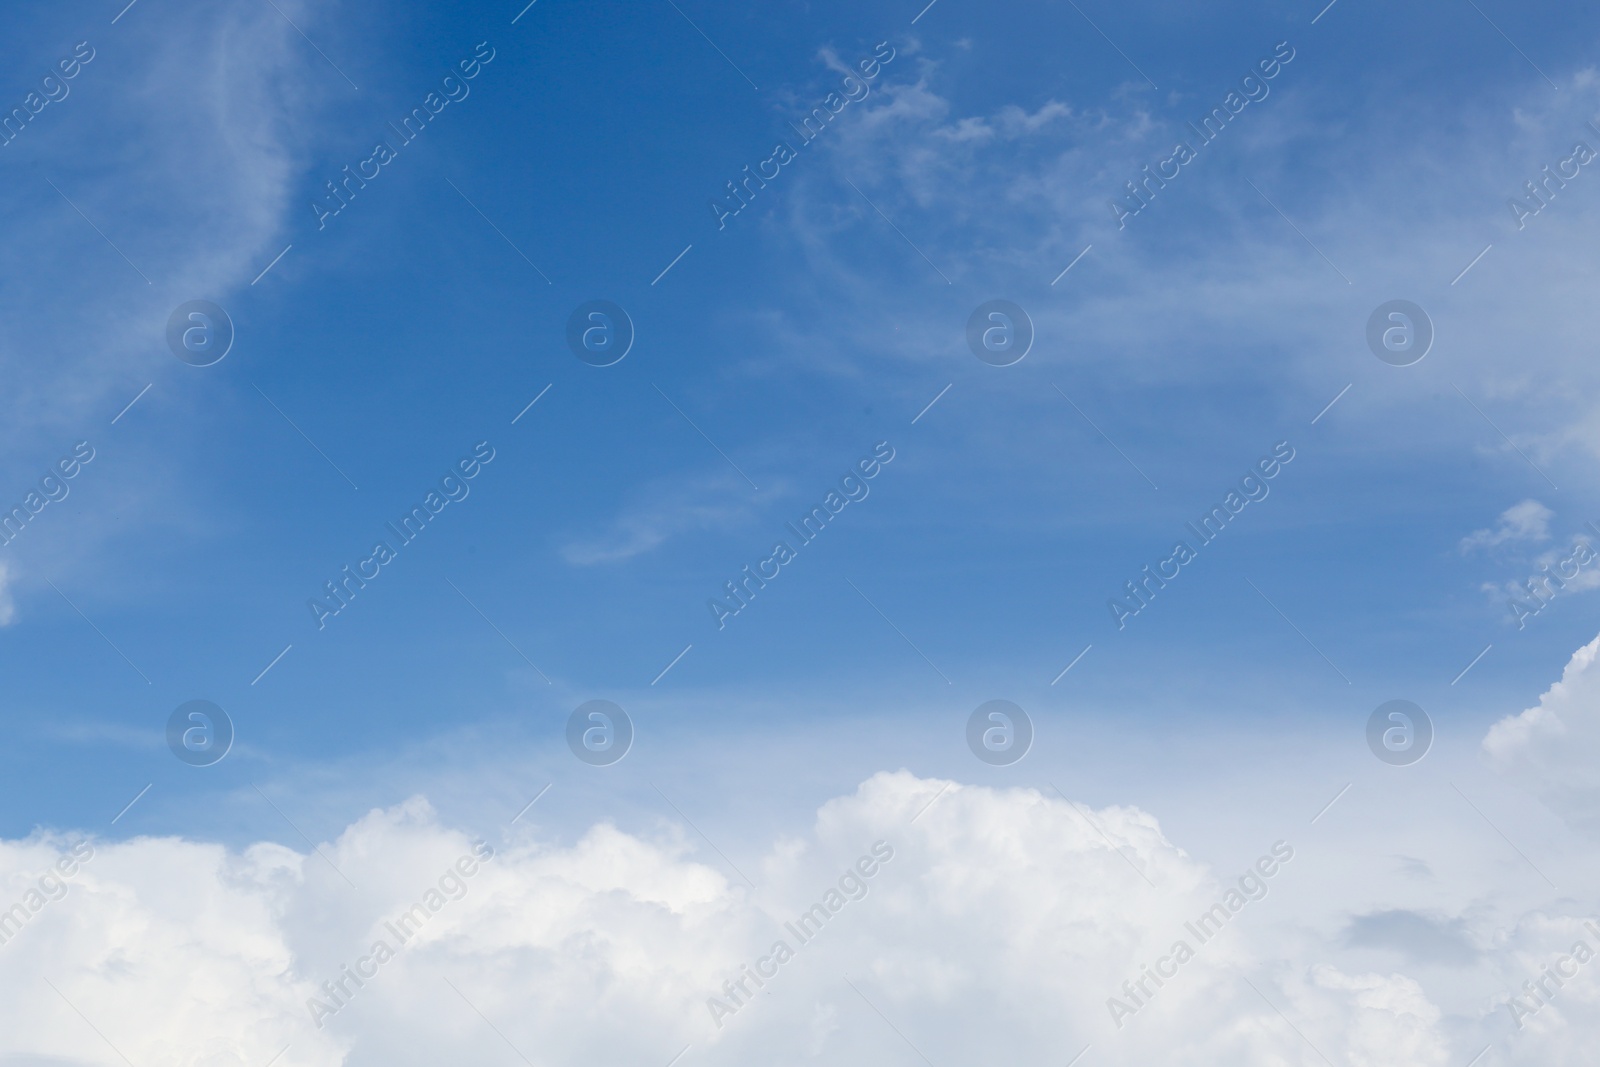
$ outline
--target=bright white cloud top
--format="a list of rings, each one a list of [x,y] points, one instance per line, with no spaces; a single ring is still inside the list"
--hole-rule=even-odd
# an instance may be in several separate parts
[[[1498,992],[1460,998],[1423,951],[1401,968],[1352,968],[1317,924],[1347,907],[1334,884],[1317,885],[1293,840],[1263,841],[1243,871],[1207,869],[1164,835],[1155,815],[1130,807],[1089,808],[1052,791],[978,786],[884,771],[821,806],[805,834],[771,841],[747,885],[672,825],[643,836],[600,821],[567,846],[527,829],[493,845],[469,829],[445,825],[422,797],[370,813],[309,854],[265,842],[238,851],[193,840],[141,837],[119,842],[50,833],[0,845],[0,980],[13,1022],[0,1032],[0,1064],[131,1064],[356,1065],[406,1059],[550,1064],[828,1062],[842,1058],[939,1066],[978,1062],[1244,1064],[1450,1065],[1488,1046],[1502,1063],[1586,1064],[1585,1032],[1600,1015],[1600,968],[1588,964],[1600,942],[1579,899],[1525,912],[1503,930],[1468,924],[1457,963],[1506,977]],[[1544,783],[1564,810],[1586,820],[1593,812],[1593,760],[1600,751],[1593,669],[1600,639],[1582,648],[1538,706],[1494,725],[1483,745],[1496,763]],[[1418,944],[1445,928],[1434,920],[1390,912],[1362,922],[1349,943]]]

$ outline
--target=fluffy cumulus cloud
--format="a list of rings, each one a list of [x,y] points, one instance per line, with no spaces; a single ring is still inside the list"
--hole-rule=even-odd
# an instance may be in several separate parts
[[[1494,998],[1500,1018],[1510,1023],[1510,1033],[1500,1047],[1510,1062],[1565,1067],[1593,1064],[1592,1032],[1596,1019],[1600,1017],[1600,982],[1595,981],[1600,965],[1600,925],[1593,920],[1539,910],[1524,917],[1504,934],[1497,964],[1506,990]]]
[[[1600,668],[1595,665],[1600,653],[1600,636],[1575,652],[1564,669],[1561,679],[1540,696],[1538,704],[1493,725],[1482,745],[1491,762],[1533,789],[1570,821],[1592,830],[1600,828],[1600,721]]]
[[[114,843],[46,835],[0,847],[0,906],[14,905],[0,962],[12,1023],[0,1031],[0,1063],[264,1064],[280,1052],[283,1067],[416,1061],[599,1063],[719,1064],[867,1059],[882,1063],[1065,1062],[1089,1046],[1082,1063],[1297,1064],[1448,1064],[1457,1055],[1423,986],[1403,974],[1347,973],[1297,949],[1290,960],[1254,916],[1296,875],[1292,846],[1263,841],[1251,871],[1214,874],[1166,839],[1153,816],[1130,807],[1095,810],[1028,788],[1000,790],[918,778],[906,772],[879,774],[821,808],[810,833],[774,842],[749,879],[697,857],[673,829],[642,837],[601,822],[566,846],[522,836],[494,843],[441,823],[423,799],[369,814],[309,855],[266,843],[242,850],[164,837]]]
[[[45,836],[0,845],[0,980],[6,989],[7,1023],[0,1035],[0,1062],[96,1064],[129,1061],[139,1064],[264,1064],[293,1037],[304,1063],[338,1063],[340,1049],[333,1035],[298,1034],[309,984],[293,972],[296,958],[282,921],[286,904],[305,888],[304,858],[276,845],[257,845],[236,855],[219,846],[169,839],[140,839],[121,844]]]

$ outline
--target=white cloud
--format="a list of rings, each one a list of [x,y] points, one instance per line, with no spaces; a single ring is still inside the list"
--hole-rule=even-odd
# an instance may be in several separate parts
[[[162,430],[185,441],[205,419],[180,417],[215,403],[204,398],[217,379],[178,362],[165,347],[164,324],[177,304],[199,298],[215,300],[241,317],[235,297],[284,245],[293,188],[308,144],[320,138],[320,115],[331,93],[310,66],[320,62],[284,17],[315,28],[319,12],[308,3],[218,5],[183,0],[167,6],[136,4],[113,26],[109,15],[71,19],[68,41],[87,36],[95,56],[74,78],[70,95],[49,107],[3,150],[17,177],[0,200],[0,223],[12,237],[0,251],[0,370],[10,383],[0,410],[0,494],[14,503],[60,450],[86,438],[100,450],[162,448],[124,433],[157,404],[181,415],[161,421]],[[209,523],[168,463],[133,463],[139,474],[110,483],[91,470],[101,499],[118,498],[95,522],[63,522],[63,515],[45,515],[56,532],[21,539],[28,577],[102,567],[114,580],[129,529],[170,529],[187,538]],[[152,390],[115,429],[108,422],[148,384]],[[59,56],[40,51],[40,72]]]
[[[842,182],[848,176],[955,285],[1003,279],[1018,292],[1043,289],[1091,243],[1094,250],[1071,275],[1072,300],[1025,299],[1040,341],[1032,361],[1067,360],[1081,374],[1104,370],[1119,383],[1188,380],[1209,389],[1264,383],[1313,415],[1347,383],[1360,402],[1340,405],[1338,419],[1362,426],[1340,447],[1446,456],[1452,464],[1469,447],[1525,475],[1524,455],[1559,484],[1589,478],[1600,444],[1596,378],[1582,354],[1594,326],[1581,294],[1595,285],[1592,269],[1572,250],[1600,227],[1591,203],[1569,195],[1519,233],[1504,203],[1557,145],[1568,147],[1600,100],[1592,75],[1551,71],[1570,92],[1519,83],[1464,110],[1455,125],[1402,138],[1387,117],[1420,98],[1374,100],[1371,107],[1335,106],[1316,48],[1309,44],[1275,79],[1273,89],[1119,232],[1107,205],[1144,166],[1168,155],[1200,101],[1174,113],[1111,95],[1026,101],[1033,113],[977,95],[931,60],[898,61],[819,153],[828,165],[799,167],[778,219],[806,264],[816,303],[790,310],[791,323],[769,334],[795,364],[841,376],[892,361],[913,366],[959,354],[960,316],[934,298],[923,300],[882,284],[886,263],[933,283],[943,281],[901,243],[883,242],[883,263],[867,261],[856,241],[873,211]],[[1409,291],[1419,277],[1440,279],[1424,301],[1461,390],[1516,443],[1501,439],[1442,378],[1444,364],[1430,355],[1404,380],[1366,353],[1364,318],[1389,292]],[[1214,347],[1199,361],[1189,357],[1197,336],[1249,336],[1251,344]],[[1243,181],[1254,181],[1328,259],[1317,253]],[[1449,282],[1491,241],[1494,250],[1452,289]],[[1053,423],[1059,398],[1040,396],[1040,425]],[[907,385],[904,404],[920,406],[921,379]],[[1448,392],[1450,404],[1421,404],[1430,389]],[[1354,172],[1340,163],[1352,153],[1368,163]],[[885,342],[865,349],[849,340],[870,335]],[[895,320],[893,333],[880,330],[887,308]],[[1358,287],[1349,291],[1328,260]]]
[[[1494,527],[1478,530],[1461,540],[1461,551],[1466,552],[1479,548],[1493,547],[1509,542],[1542,542],[1549,539],[1549,523],[1555,512],[1536,500],[1526,499],[1505,510]]]
[[[1566,817],[1581,825],[1600,826],[1600,668],[1595,665],[1600,653],[1600,636],[1575,652],[1563,670],[1561,679],[1540,696],[1538,704],[1494,724],[1485,736],[1482,747],[1492,762],[1542,796]]]
[[[736,475],[719,473],[688,479],[658,480],[641,489],[613,520],[607,530],[569,541],[561,549],[563,557],[572,565],[583,566],[623,562],[653,550],[674,536],[698,531],[721,529],[748,523],[757,510],[749,485]],[[764,501],[782,495],[784,487],[769,480]]]
[[[62,881],[66,895],[29,912],[29,896],[71,850],[65,839],[40,837],[0,844],[0,908],[8,909],[10,937],[0,948],[0,981],[5,989],[8,1022],[0,1036],[0,1063],[51,1061],[73,1064],[120,1063],[107,1043],[141,1067],[169,1064],[263,1064],[294,1038],[297,1064],[338,1064],[339,1038],[296,1031],[310,984],[292,973],[294,958],[281,919],[285,905],[305,889],[304,858],[276,845],[257,845],[236,855],[219,846],[169,839],[138,839],[120,844],[94,843],[92,856]],[[17,930],[17,907],[27,918]]]
[[[0,1032],[0,1062],[119,1063],[85,1018],[136,1065],[263,1064],[287,1044],[282,1067],[410,1061],[508,1061],[507,1041],[538,1063],[665,1063],[687,1046],[683,1067],[762,1060],[921,1063],[911,1044],[936,1063],[1065,1062],[1090,1043],[1093,1064],[1296,1064],[1441,1065],[1459,1056],[1420,982],[1403,974],[1347,973],[1270,936],[1248,904],[1205,944],[1185,928],[1237,883],[1232,871],[1220,880],[1166,839],[1153,816],[1130,807],[1089,810],[1028,788],[996,789],[919,778],[883,772],[821,807],[809,834],[774,842],[749,886],[692,855],[688,839],[672,828],[644,837],[601,822],[564,848],[524,836],[502,844],[361,988],[345,979],[349,1003],[317,1030],[305,1003],[370,949],[473,845],[473,835],[443,825],[422,799],[364,816],[315,856],[264,843],[239,851],[167,837],[98,845],[61,900],[44,905],[0,951],[0,977],[14,1021]],[[55,837],[0,844],[0,891],[17,900],[66,846]],[[1106,1001],[1183,939],[1196,951],[1119,1030]],[[826,895],[876,842],[879,858],[860,898],[838,906],[804,944],[784,926]],[[796,952],[719,1029],[706,1004],[783,938]],[[1292,860],[1266,881],[1270,898],[1294,875]]]
[[[32,174],[0,212],[17,239],[0,256],[0,270],[16,282],[0,300],[0,364],[24,383],[12,392],[7,431],[17,440],[36,439],[42,427],[80,436],[91,408],[124,401],[151,378],[151,353],[162,370],[186,370],[162,350],[165,318],[177,303],[202,296],[227,302],[228,292],[247,283],[280,246],[272,246],[286,218],[301,138],[293,131],[316,111],[297,34],[273,7],[221,7],[193,3],[154,18],[134,7],[118,24],[93,32],[94,60],[80,70],[73,93],[4,149],[29,163]],[[35,355],[45,345],[62,357],[44,365]],[[60,194],[105,232],[102,238]],[[305,19],[299,4],[285,4],[290,14]],[[108,239],[138,267],[130,268]]]

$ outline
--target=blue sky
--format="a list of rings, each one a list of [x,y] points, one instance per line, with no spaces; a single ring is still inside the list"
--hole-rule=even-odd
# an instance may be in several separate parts
[[[1199,716],[1218,727],[1356,715],[1392,694],[1425,695],[1470,720],[1547,676],[1586,635],[1582,598],[1556,604],[1521,633],[1480,585],[1527,577],[1515,543],[1463,556],[1457,542],[1524,498],[1546,501],[1557,541],[1593,517],[1581,402],[1555,385],[1575,370],[1555,310],[1584,267],[1569,260],[1588,209],[1581,182],[1519,234],[1503,200],[1581,133],[1593,87],[1575,71],[1581,41],[1518,12],[1516,40],[1568,86],[1558,93],[1471,6],[1397,14],[1347,0],[1325,13],[1245,5],[1222,17],[1031,4],[984,14],[941,2],[917,20],[891,6],[781,8],[765,14],[539,3],[518,18],[481,8],[299,10],[265,10],[196,22],[152,3],[110,23],[87,9],[51,11],[12,36],[19,72],[89,39],[97,56],[13,145],[12,220],[53,235],[14,272],[6,348],[20,387],[8,470],[18,498],[60,451],[88,438],[98,458],[10,553],[12,696],[31,742],[12,749],[10,831],[111,809],[162,770],[177,796],[223,780],[171,773],[151,730],[182,699],[212,698],[240,720],[239,773],[406,745],[473,724],[537,748],[575,703],[596,694],[642,709],[693,704],[670,719],[685,734],[759,702],[763,729],[818,716],[954,717],[992,695],[1022,700],[1045,715]],[[305,602],[481,440],[498,456],[418,544],[320,632]],[[1271,491],[1121,632],[1105,603],[1280,440],[1297,450]],[[705,604],[881,440],[897,457],[804,556],[719,632]],[[1295,55],[1231,127],[1120,232],[1105,203],[1283,40]],[[895,50],[869,91],[719,231],[708,202],[838,84],[882,40]],[[311,201],[474,50],[495,57],[323,230]],[[1363,346],[1365,314],[1393,295],[1422,301],[1439,326],[1433,353],[1409,369],[1381,365]],[[172,359],[159,334],[170,307],[199,297],[223,304],[239,334],[224,362],[196,369]],[[1033,352],[1010,368],[984,366],[962,344],[967,313],[993,295],[1021,302],[1038,326]],[[639,338],[621,364],[590,368],[564,348],[565,318],[589,298],[627,308]],[[65,784],[30,746],[65,744],[97,786]],[[1560,492],[1518,456],[1456,387],[1536,460]],[[44,580],[52,580],[133,663],[135,671]],[[216,59],[185,67],[181,52],[198,39]],[[1460,685],[1447,683],[1488,643],[1496,646]],[[1449,279],[1488,243],[1496,247],[1452,288]]]
[[[43,745],[63,730],[104,791],[11,811],[13,833],[132,794],[166,754],[140,741],[177,701],[203,695],[238,714],[242,763],[378,749],[490,720],[535,745],[578,699],[599,693],[643,707],[692,695],[703,716],[759,700],[775,718],[958,711],[998,693],[1068,716],[1086,705],[1159,721],[1176,700],[1224,730],[1241,720],[1347,716],[1389,693],[1436,693],[1458,711],[1547,674],[1585,636],[1579,600],[1514,633],[1478,584],[1522,578],[1515,558],[1461,557],[1455,543],[1522,498],[1548,499],[1561,538],[1588,518],[1584,450],[1546,446],[1554,491],[1452,389],[1461,385],[1516,439],[1552,433],[1548,375],[1569,371],[1550,324],[1511,385],[1490,341],[1586,210],[1581,191],[1515,235],[1501,194],[1581,132],[1584,89],[1556,93],[1473,10],[1396,15],[1344,2],[1311,27],[1305,11],[1243,7],[1221,20],[1164,10],[1095,19],[1162,88],[1151,87],[1069,4],[984,13],[938,4],[914,26],[895,8],[698,13],[725,60],[675,11],[541,4],[517,19],[477,5],[419,14],[306,10],[297,21],[326,59],[269,7],[232,26],[187,26],[228,57],[273,42],[255,81],[188,100],[143,46],[173,41],[178,13],[135,6],[114,27],[80,9],[42,18],[20,71],[87,37],[99,54],[8,151],[23,158],[9,211],[57,236],[12,292],[36,311],[11,315],[11,360],[29,397],[12,451],[15,494],[62,449],[88,437],[100,458],[13,552],[13,699]],[[480,439],[499,457],[391,572],[318,633],[305,602]],[[1262,500],[1125,631],[1116,632],[1105,603],[1280,439],[1299,454]],[[881,439],[897,451],[871,493],[720,633],[705,603]],[[826,54],[853,65],[883,39],[897,51],[870,92],[720,231],[706,203],[839,82]],[[1284,39],[1295,56],[1227,133],[1120,233],[1103,203]],[[311,198],[486,39],[495,59],[322,231]],[[1392,293],[1422,299],[1441,324],[1434,355],[1412,369],[1384,367],[1362,349],[1364,314]],[[179,298],[214,298],[238,323],[234,353],[203,371],[171,360],[156,329]],[[1023,302],[1038,325],[1034,353],[1011,369],[981,365],[961,344],[966,313],[994,293]],[[562,345],[566,314],[593,298],[618,300],[638,325],[634,351],[611,369],[581,365]],[[1536,20],[1522,23],[1546,70],[1574,62]],[[13,771],[48,796],[55,774],[23,746]],[[1348,675],[1350,686],[1245,583],[1248,576]],[[1262,188],[1352,280],[1349,286],[1245,181]],[[143,281],[44,180],[54,181],[154,283]],[[47,576],[150,678],[150,686],[43,581]],[[548,686],[445,581],[453,582],[553,681]],[[1441,688],[1486,643],[1497,643],[1463,692]],[[1447,279],[1490,241],[1497,250],[1454,288]],[[849,579],[939,667],[933,670],[845,580]],[[1389,70],[1386,40],[1407,40],[1405,71]],[[198,142],[187,166],[159,151],[188,137]],[[1049,680],[1092,642],[1068,681]]]
[[[1374,706],[1405,697],[1433,715],[1442,777],[1520,804],[1477,751],[1490,725],[1536,703],[1595,632],[1591,570],[1518,629],[1506,594],[1600,521],[1592,300],[1600,183],[1587,165],[1520,227],[1507,201],[1584,141],[1600,150],[1596,25],[1567,9],[1488,2],[1182,5],[634,2],[392,5],[143,1],[29,6],[6,13],[0,103],[15,107],[82,40],[94,56],[0,153],[5,168],[0,497],[11,507],[81,440],[95,455],[6,548],[0,653],[11,731],[0,756],[0,837],[23,838],[41,827],[302,847],[421,792],[450,820],[498,829],[545,784],[541,831],[569,843],[602,816],[633,828],[684,815],[749,855],[876,773],[901,769],[1000,788],[1060,784],[1088,804],[1144,804],[1206,861],[1247,863],[1279,803],[1314,810],[1344,782],[1379,779],[1362,734]],[[1123,628],[1106,605],[1277,446],[1295,458]],[[894,455],[826,529],[721,629],[707,605],[877,447]],[[494,459],[324,627],[306,605],[477,448]],[[1123,227],[1108,204],[1274,52],[1294,58]],[[1028,762],[996,771],[973,761],[962,736],[971,709],[998,697],[1022,704],[1038,728]],[[590,698],[621,703],[639,731],[626,762],[596,773],[565,750],[566,716]],[[236,724],[235,750],[213,768],[185,767],[165,747],[167,715],[190,699],[214,700]],[[1394,298],[1420,303],[1437,331],[1426,359],[1396,368],[1367,349],[1368,315]],[[1037,332],[1025,360],[991,367],[967,349],[967,317],[993,298],[1020,304]],[[224,307],[237,335],[220,363],[188,366],[166,346],[167,316],[191,299]],[[568,316],[595,299],[625,308],[637,337],[621,363],[591,367],[567,348]],[[811,144],[792,130],[865,58],[893,54]],[[795,157],[721,226],[710,204],[781,140]],[[335,216],[312,206],[382,139],[396,152]],[[434,92],[458,94],[406,145],[390,129]],[[1563,820],[1540,807],[1527,831],[1566,842]]]

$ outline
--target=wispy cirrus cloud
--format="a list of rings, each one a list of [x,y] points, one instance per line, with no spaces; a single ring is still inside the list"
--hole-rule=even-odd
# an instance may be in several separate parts
[[[1495,526],[1478,530],[1463,538],[1460,546],[1463,553],[1478,549],[1494,547],[1507,543],[1539,543],[1549,539],[1549,524],[1555,513],[1537,500],[1529,498],[1513,505],[1501,514]]]
[[[724,531],[748,523],[759,513],[758,501],[751,496],[749,486],[736,475],[719,472],[686,479],[661,479],[636,491],[604,530],[568,539],[560,551],[567,563],[584,567],[625,562],[651,552],[674,538],[702,531]],[[760,503],[781,498],[785,490],[782,482],[767,484]]]

